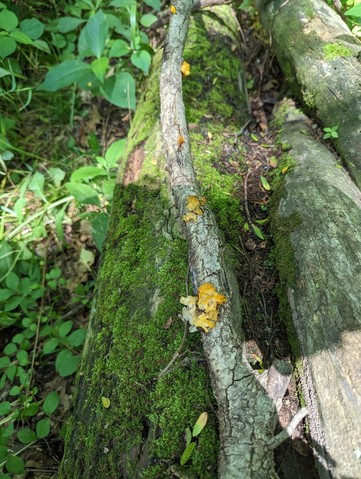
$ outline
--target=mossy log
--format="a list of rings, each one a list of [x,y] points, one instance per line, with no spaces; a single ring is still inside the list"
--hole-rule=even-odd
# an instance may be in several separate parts
[[[230,242],[237,237],[243,223],[239,202],[234,197],[238,177],[228,174],[227,163],[239,160],[239,151],[234,150],[233,137],[244,122],[246,111],[238,90],[238,74],[242,65],[233,51],[237,48],[237,27],[230,7],[220,7],[196,15],[190,26],[184,56],[191,65],[192,73],[184,82],[184,96],[188,121],[192,126],[189,138],[184,123],[179,124],[186,143],[192,142],[196,173],[201,188],[195,185],[193,191],[208,198],[201,222],[209,238],[198,235],[208,250],[213,245],[211,256],[217,260],[204,263],[205,281],[212,281],[228,299],[221,311],[219,325],[208,335],[203,334],[203,345],[209,343],[204,356],[200,331],[184,336],[185,326],[180,318],[181,310],[180,297],[192,293],[192,281],[195,294],[200,283],[199,258],[188,257],[188,245],[184,238],[184,221],[174,202],[168,177],[159,117],[159,84],[161,52],[156,55],[143,98],[137,109],[129,136],[126,160],[120,169],[118,185],[115,190],[110,224],[99,274],[90,325],[74,395],[74,407],[67,429],[64,454],[59,478],[76,479],[92,477],[143,479],[200,478],[274,478],[273,449],[275,445],[273,434],[277,418],[276,403],[284,393],[289,375],[287,364],[277,363],[269,375],[254,373],[244,358],[241,308],[238,289],[230,263],[240,261],[233,250],[227,249],[216,225],[216,221]],[[209,419],[189,462],[183,467],[179,466],[179,459],[185,447],[184,431],[191,427],[202,411],[208,411]],[[218,408],[211,390],[205,356],[213,379]],[[163,129],[163,134],[178,142],[180,133]],[[184,4],[176,3],[177,11],[182,11]],[[220,426],[221,449],[218,438],[218,419]],[[217,71],[217,82],[211,77]],[[191,274],[187,274],[189,258]],[[175,74],[180,75],[180,63]]]
[[[313,137],[304,115],[291,106],[284,105],[277,114],[282,129],[281,138],[290,148],[287,154],[287,161],[290,166],[284,181],[274,195],[280,200],[273,214],[273,232],[276,245],[275,256],[280,272],[284,295],[281,301],[284,315],[290,329],[293,320],[294,353],[298,356],[304,396],[309,413],[309,424],[321,478],[361,478],[361,349],[361,193],[330,151]],[[286,297],[290,303],[287,309]]]
[[[361,150],[360,146],[361,128],[361,91],[360,87],[361,69],[361,44],[352,34],[339,15],[322,0],[299,0],[295,1],[271,0],[256,0],[261,19],[270,36],[272,45],[286,77],[306,106],[327,127],[338,126],[338,137],[335,144],[359,188],[361,187]]]

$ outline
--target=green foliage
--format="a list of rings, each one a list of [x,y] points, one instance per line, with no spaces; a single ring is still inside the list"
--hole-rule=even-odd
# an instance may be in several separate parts
[[[323,137],[323,139],[334,139],[338,138],[338,134],[337,131],[339,127],[338,125],[336,126],[323,128],[323,130],[325,133]]]
[[[186,447],[180,459],[180,466],[184,466],[191,456],[194,450],[197,445],[196,438],[199,435],[206,425],[208,418],[208,414],[204,411],[199,417],[193,427],[193,432],[188,427],[185,432],[186,442]]]

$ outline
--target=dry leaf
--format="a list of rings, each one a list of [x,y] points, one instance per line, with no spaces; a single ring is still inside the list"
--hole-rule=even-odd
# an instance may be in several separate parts
[[[181,68],[181,72],[183,76],[187,76],[190,75],[190,64],[188,62],[184,61],[183,62]]]
[[[184,137],[181,135],[179,135],[178,140],[178,145],[180,148],[185,141]]]
[[[175,12],[177,11],[175,6],[173,5],[171,5],[170,8],[170,12],[173,14],[177,13]]]

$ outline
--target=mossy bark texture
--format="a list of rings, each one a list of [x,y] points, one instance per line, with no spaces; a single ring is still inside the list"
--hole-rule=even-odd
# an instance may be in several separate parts
[[[309,110],[327,127],[338,126],[338,137],[335,141],[335,145],[345,161],[357,185],[361,188],[361,150],[360,146],[361,128],[361,91],[360,87],[361,67],[361,44],[353,35],[337,13],[330,8],[324,0],[290,0],[286,2],[282,0],[257,0],[262,22],[269,33],[280,64],[286,77]]]
[[[274,220],[275,226],[274,235],[281,278],[286,287],[294,327],[299,343],[299,364],[303,364],[303,390],[309,412],[310,431],[313,438],[320,477],[349,478],[361,477],[361,371],[360,367],[361,357],[361,194],[348,175],[337,162],[335,156],[324,146],[313,138],[305,116],[291,106],[283,105],[278,114],[278,121],[282,122],[281,140],[289,145],[293,163],[280,191],[280,201]],[[285,265],[284,257],[289,264]]]

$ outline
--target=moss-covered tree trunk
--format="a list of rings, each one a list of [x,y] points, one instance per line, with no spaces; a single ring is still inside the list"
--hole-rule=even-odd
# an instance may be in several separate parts
[[[262,22],[269,33],[280,64],[286,76],[306,105],[326,127],[338,127],[338,137],[335,141],[336,146],[346,163],[359,188],[361,187],[361,90],[360,86],[361,68],[361,44],[353,35],[337,13],[330,8],[324,0],[257,0]]]
[[[71,479],[95,477],[109,478],[214,478],[218,476],[227,479],[276,477],[273,464],[274,428],[277,418],[276,403],[285,390],[290,370],[279,362],[268,377],[254,372],[245,360],[239,292],[230,264],[239,260],[234,251],[227,249],[215,219],[229,241],[234,241],[244,223],[238,201],[233,197],[239,177],[228,174],[229,166],[241,157],[233,143],[234,135],[245,121],[246,107],[242,103],[238,88],[238,76],[241,66],[237,56],[237,27],[228,6],[198,14],[191,24],[183,57],[191,64],[191,75],[184,80],[184,96],[190,133],[188,137],[184,120],[179,123],[180,132],[169,131],[174,146],[166,166],[159,119],[159,83],[160,53],[155,56],[153,69],[130,130],[127,159],[119,174],[119,183],[116,187],[109,230],[97,284],[97,291],[74,397],[74,409],[67,430],[65,453],[59,477]],[[201,332],[183,335],[188,328],[181,320],[181,296],[196,295],[199,285],[210,282],[228,299],[220,311],[219,325],[202,339],[206,354],[202,352]],[[174,177],[168,178],[171,155],[181,164],[184,158],[177,156],[184,142],[191,142],[198,185],[186,183],[184,189],[207,197],[202,218],[189,228],[182,219],[184,204],[180,205],[180,213],[173,202]],[[179,459],[186,445],[184,433],[204,410],[210,418],[189,461],[184,467],[179,467]],[[209,259],[192,255],[199,239],[210,254]],[[205,358],[212,376],[217,403],[213,399]],[[184,13],[188,0],[176,2],[177,11]],[[218,443],[216,412],[219,416],[221,448]],[[166,51],[165,65],[173,53],[171,48]],[[191,246],[190,251],[183,237],[184,228]],[[166,142],[168,132],[163,123],[163,133]],[[180,59],[174,75],[180,75]],[[201,277],[203,260],[205,278]],[[180,22],[179,33],[186,23]]]
[[[321,478],[356,478],[361,476],[361,294],[361,194],[331,152],[314,138],[307,124],[307,119],[293,107],[284,105],[277,114],[282,128],[281,139],[292,148],[287,154],[293,165],[290,169],[283,184],[275,195],[279,201],[273,216],[273,226],[277,260],[285,295],[282,302],[284,315],[290,326],[293,320],[294,335],[299,348],[294,344],[303,385],[303,391],[309,414],[309,424]]]

